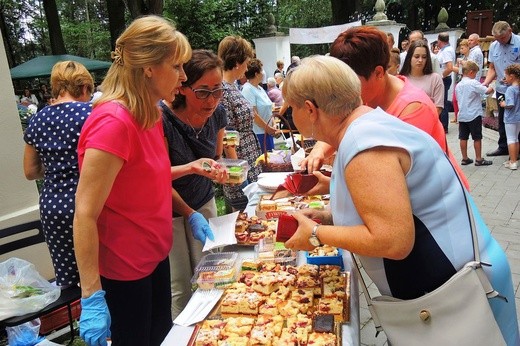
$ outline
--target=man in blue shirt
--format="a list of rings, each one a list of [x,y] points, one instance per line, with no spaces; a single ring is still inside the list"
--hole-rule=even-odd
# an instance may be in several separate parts
[[[514,63],[520,63],[520,36],[513,34],[510,25],[504,21],[497,21],[492,28],[492,34],[496,40],[490,46],[488,57],[489,67],[485,80],[482,84],[487,87],[496,77],[496,95],[498,99],[504,96],[507,86],[504,79],[505,75],[505,68]],[[499,131],[498,148],[491,152],[487,153],[488,156],[497,156],[508,155],[508,150],[504,122],[504,108],[498,105],[499,113]]]

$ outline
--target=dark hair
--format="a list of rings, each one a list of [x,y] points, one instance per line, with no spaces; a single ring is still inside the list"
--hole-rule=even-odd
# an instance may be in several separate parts
[[[252,58],[248,64],[248,65],[247,69],[245,73],[245,77],[248,79],[254,78],[256,74],[262,72],[262,68],[263,66],[262,62],[258,59],[256,58]]]
[[[248,41],[243,38],[239,36],[227,36],[219,43],[218,50],[218,56],[223,60],[224,64],[224,70],[226,71],[231,70],[236,67],[237,64],[241,64],[248,58],[253,58],[253,50],[251,45]]]
[[[444,42],[445,43],[449,43],[449,34],[447,33],[439,33],[438,36],[438,41]]]
[[[223,62],[215,53],[210,50],[197,49],[199,50],[193,50],[191,59],[183,66],[187,78],[188,79],[181,84],[184,86],[190,86],[197,82],[207,72],[217,68],[222,70]],[[180,93],[175,96],[176,97],[172,103],[172,109],[183,108],[186,104],[186,97]]]
[[[357,75],[369,79],[376,67],[381,66],[386,72],[390,57],[390,51],[388,46],[386,34],[374,27],[368,26],[352,27],[345,31],[338,36],[331,46],[330,51],[330,55],[339,59],[351,67]]]
[[[431,60],[430,49],[429,51],[428,43],[424,40],[416,40],[411,43],[409,47],[404,61],[400,71],[400,75],[406,76],[411,73],[411,60],[416,48],[424,47],[426,51],[426,60],[425,65],[423,71],[424,75],[430,75],[433,71],[433,66]]]

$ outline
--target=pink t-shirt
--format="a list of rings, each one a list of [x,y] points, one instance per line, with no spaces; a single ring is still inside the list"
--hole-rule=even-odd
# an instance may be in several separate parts
[[[399,75],[398,78],[404,81],[405,85],[389,107],[384,111],[395,116],[403,121],[412,125],[428,133],[440,146],[448,155],[458,175],[466,188],[469,190],[469,183],[457,161],[447,146],[446,135],[443,127],[439,119],[437,109],[427,94],[422,90],[415,86],[405,77]],[[409,114],[401,115],[402,112],[409,104],[418,102],[422,105],[415,111]]]
[[[143,130],[125,107],[115,102],[107,102],[95,107],[82,129],[78,145],[78,153],[80,168],[80,174],[86,149],[94,148],[116,155],[124,160],[123,166],[116,177],[109,195],[97,221],[99,236],[99,268],[101,276],[116,280],[135,280],[149,276],[159,263],[167,257],[172,245],[172,208],[170,163],[166,149],[161,120],[151,129]]]

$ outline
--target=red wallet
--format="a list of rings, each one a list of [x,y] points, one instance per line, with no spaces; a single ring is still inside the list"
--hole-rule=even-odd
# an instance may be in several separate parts
[[[293,173],[286,176],[284,183],[282,185],[290,192],[294,195],[301,195],[307,192],[312,188],[318,183],[318,178],[312,174]]]
[[[276,237],[276,242],[285,242],[293,236],[297,229],[299,225],[297,220],[291,215],[284,214],[279,216]],[[312,220],[320,224],[322,220],[314,219]]]

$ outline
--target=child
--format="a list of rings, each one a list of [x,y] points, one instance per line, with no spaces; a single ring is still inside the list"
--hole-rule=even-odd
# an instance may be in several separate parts
[[[520,104],[519,100],[520,94],[520,64],[516,63],[509,66],[505,69],[505,80],[509,87],[506,89],[505,98],[500,101],[500,106],[504,108],[504,121],[508,147],[509,155],[509,160],[504,163],[505,167],[517,171],[518,165],[517,161],[519,152],[519,146],[518,137],[520,130]]]
[[[400,54],[399,49],[395,48],[392,48],[390,52],[390,58],[389,63],[387,68],[387,72],[391,75],[397,75],[399,71],[400,67]]]
[[[475,156],[475,166],[482,166],[491,165],[493,161],[485,160],[481,155],[482,123],[482,111],[481,95],[490,93],[494,90],[491,88],[486,88],[474,79],[479,69],[478,65],[472,61],[466,61],[462,67],[462,72],[463,78],[457,85],[455,89],[459,107],[458,122],[459,120],[459,137],[462,156],[461,165],[467,165],[473,163],[472,159],[468,158],[467,151],[467,143],[470,133],[474,142]]]

